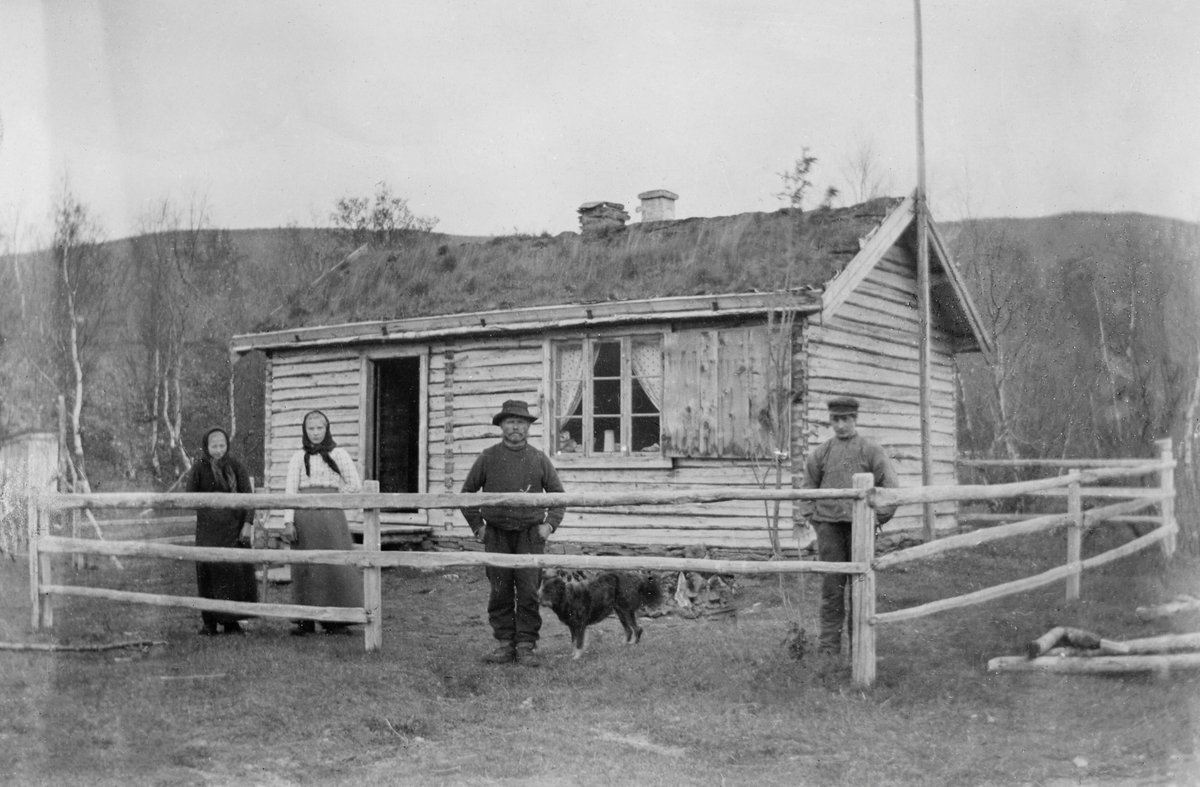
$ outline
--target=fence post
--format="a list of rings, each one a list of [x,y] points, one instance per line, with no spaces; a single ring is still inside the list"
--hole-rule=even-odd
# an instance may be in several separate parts
[[[44,584],[52,584],[52,554],[44,553],[39,550],[38,554],[39,568],[39,581],[38,594],[41,600],[41,626],[48,629],[53,627],[53,602],[52,597],[41,592],[40,586]],[[38,517],[38,533],[39,537],[50,534],[50,509],[40,507]]]
[[[27,523],[27,546],[31,608],[31,625],[34,630],[40,629],[41,623],[41,602],[39,568],[39,538],[38,534],[39,514],[38,505],[31,493],[26,499]]]
[[[81,539],[81,534],[80,511],[77,509],[70,509],[71,537],[75,539]],[[72,565],[75,570],[80,570],[86,568],[87,554],[77,552],[72,555]]]
[[[364,601],[367,617],[364,633],[366,652],[380,651],[382,645],[382,568],[376,565],[364,568]],[[364,508],[363,547],[364,551],[377,553],[381,551],[380,509],[376,508]],[[375,480],[363,481],[363,493],[375,494],[379,492],[379,482]]]
[[[1160,510],[1162,521],[1162,526],[1172,528],[1173,532],[1162,540],[1162,546],[1165,556],[1169,558],[1174,554],[1177,546],[1177,533],[1174,532],[1177,525],[1174,514],[1175,498],[1174,467],[1166,467],[1160,470],[1160,486],[1162,491],[1171,495],[1160,504]],[[1155,441],[1160,451],[1160,458],[1163,463],[1173,462],[1173,444],[1171,438]]]
[[[874,685],[876,674],[875,638],[875,576],[871,564],[874,558],[875,544],[875,512],[866,498],[854,500],[852,522],[851,561],[868,566],[866,573],[851,575],[851,604],[852,614],[851,643],[852,681],[857,686],[866,688]],[[873,474],[861,473],[853,476],[853,487],[857,490],[874,488]]]
[[[1079,482],[1075,481],[1068,485],[1068,514],[1072,517],[1067,527],[1067,549],[1066,562],[1067,566],[1075,566],[1077,570],[1066,578],[1066,602],[1077,601],[1080,597],[1081,590],[1083,521],[1081,486]]]

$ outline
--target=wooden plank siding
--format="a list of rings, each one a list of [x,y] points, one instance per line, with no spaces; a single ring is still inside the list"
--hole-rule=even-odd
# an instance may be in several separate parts
[[[902,486],[921,485],[919,362],[917,299],[915,261],[894,246],[830,318],[810,320],[806,328],[807,365],[804,371],[803,429],[794,430],[794,452],[805,455],[831,436],[826,401],[838,395],[852,395],[861,402],[859,426],[861,433],[883,445],[893,460]],[[955,484],[956,447],[955,368],[951,338],[935,328],[931,338],[931,426],[934,484]],[[919,529],[921,513],[919,505],[899,509],[887,530]],[[955,526],[954,505],[945,504],[934,507],[939,529]]]
[[[530,402],[539,416],[545,413],[547,375],[544,338],[508,337],[434,346],[430,361],[429,488],[459,490],[476,455],[501,439],[500,429],[490,423],[503,398],[520,398]],[[733,501],[719,504],[570,510],[555,538],[565,542],[675,546],[694,543],[725,547],[768,548],[764,504],[756,501]],[[756,487],[769,468],[749,460],[677,460],[673,463],[632,457],[625,460],[555,461],[565,487],[574,492],[615,492],[633,489],[690,489],[715,486]],[[456,513],[450,518],[439,518],[438,534],[462,538],[470,536],[465,520]],[[529,442],[549,452],[548,429],[544,416],[531,426]],[[446,387],[445,350],[453,347],[454,361],[451,386]],[[790,531],[791,505],[781,505],[782,526]],[[447,423],[454,428],[448,452],[444,436]],[[785,487],[791,483],[790,475],[784,474]]]

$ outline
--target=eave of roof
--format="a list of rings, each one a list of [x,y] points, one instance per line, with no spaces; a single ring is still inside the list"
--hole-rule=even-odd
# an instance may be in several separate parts
[[[709,319],[781,311],[810,314],[821,311],[821,290],[684,296],[579,304],[531,307],[437,316],[360,322],[237,335],[231,338],[230,351],[236,356],[257,350],[270,352],[291,349],[368,344],[413,342],[458,336],[479,336],[536,332],[551,328],[581,328],[626,323]]]

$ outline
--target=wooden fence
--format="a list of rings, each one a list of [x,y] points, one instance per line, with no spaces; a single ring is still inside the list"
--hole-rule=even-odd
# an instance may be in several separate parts
[[[875,627],[977,604],[1065,579],[1068,599],[1078,598],[1081,571],[1115,560],[1159,542],[1170,555],[1178,528],[1173,512],[1173,460],[1169,441],[1161,442],[1161,459],[1065,462],[1066,473],[1054,478],[1008,484],[875,489],[871,474],[855,475],[852,489],[822,490],[724,489],[616,494],[380,494],[374,481],[361,493],[312,495],[189,493],[139,493],[49,494],[30,502],[29,564],[33,628],[53,626],[54,596],[77,596],[268,617],[364,624],[365,649],[375,651],[382,647],[381,569],[402,566],[428,569],[456,566],[687,571],[732,574],[837,573],[850,575],[853,613],[852,680],[859,686],[872,686],[875,679]],[[851,499],[853,507],[851,562],[845,563],[799,560],[720,560],[650,556],[515,555],[474,552],[385,552],[381,550],[379,509],[395,507],[445,509],[482,506],[553,507],[651,506],[745,500]],[[178,560],[286,565],[297,564],[349,565],[363,570],[364,609],[239,602],[152,594],[53,583],[51,557],[55,553],[158,557]],[[362,551],[212,548],[132,541],[109,542],[49,535],[51,512],[70,512],[74,519],[82,509],[158,508],[163,509],[246,508],[362,509],[365,517]],[[906,609],[876,613],[876,572],[899,564],[1008,537],[1052,530],[1067,527],[1065,566],[975,592]],[[1047,515],[952,536],[875,558],[874,506],[992,499],[1059,492],[1067,495],[1068,513]],[[1159,507],[1156,529],[1111,551],[1083,560],[1081,554],[1083,533],[1095,524],[1151,506]],[[1084,511],[1083,497],[1115,494],[1112,487],[1083,487],[1099,480],[1155,474],[1159,486],[1121,489],[1120,494],[1134,499]]]

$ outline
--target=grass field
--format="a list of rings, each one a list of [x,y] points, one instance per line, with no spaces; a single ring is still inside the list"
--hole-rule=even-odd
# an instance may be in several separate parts
[[[793,621],[815,632],[816,578],[737,579],[737,615],[691,621],[673,613],[646,620],[642,644],[625,648],[615,619],[598,625],[585,658],[572,662],[566,629],[550,615],[543,626],[542,668],[484,665],[478,657],[493,646],[484,615],[487,588],[481,568],[431,573],[397,570],[384,573],[384,650],[367,655],[360,636],[291,638],[283,621],[251,621],[248,636],[199,637],[196,612],[61,598],[53,632],[31,632],[24,563],[0,563],[0,635],[6,642],[108,643],[137,637],[170,642],[148,650],[71,653],[0,652],[0,783],[19,785],[799,785],[1184,785],[1200,783],[1196,759],[1200,725],[1200,675],[1180,673],[1164,679],[986,673],[988,658],[1014,653],[1056,623],[1087,627],[1115,640],[1200,628],[1197,617],[1152,624],[1138,622],[1134,607],[1200,591],[1200,564],[1180,558],[1167,565],[1155,549],[1084,575],[1082,602],[1064,605],[1062,584],[974,608],[880,628],[878,686],[868,693],[851,689],[848,664],[821,665],[792,658],[785,643]],[[1028,575],[1060,562],[1063,538],[1051,536],[916,564],[880,575],[880,610],[899,608]],[[67,582],[154,592],[193,593],[191,564],[128,558],[122,571],[107,563],[83,572],[59,566],[56,576]],[[1120,529],[1088,537],[1089,554],[1130,537]],[[287,588],[272,587],[270,601],[286,601]]]

